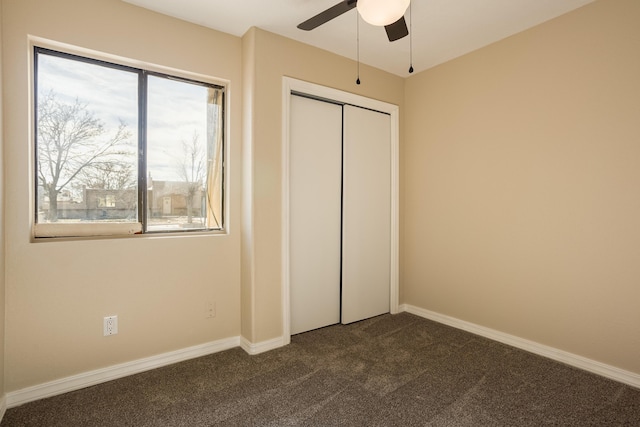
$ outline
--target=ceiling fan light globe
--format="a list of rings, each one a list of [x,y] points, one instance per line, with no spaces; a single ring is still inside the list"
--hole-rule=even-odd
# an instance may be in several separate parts
[[[369,24],[377,26],[384,26],[389,25],[395,22],[403,16],[409,6],[410,0],[358,0],[357,5],[357,9],[362,18]]]

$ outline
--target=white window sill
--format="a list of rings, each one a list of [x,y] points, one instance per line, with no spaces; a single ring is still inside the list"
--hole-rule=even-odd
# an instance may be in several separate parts
[[[142,225],[138,222],[129,222],[127,223],[39,223],[34,225],[34,237],[39,238],[64,237],[82,237],[105,236],[117,236],[138,234],[142,232]]]

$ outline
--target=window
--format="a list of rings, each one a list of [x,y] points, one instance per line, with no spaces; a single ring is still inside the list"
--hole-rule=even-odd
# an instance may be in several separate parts
[[[224,88],[218,85],[78,56],[37,47],[34,51],[35,77],[35,168],[36,174],[35,209],[36,237],[118,234],[120,230],[131,233],[219,230],[223,228],[223,170]]]
[[[104,196],[106,197],[101,197],[97,200],[99,200],[98,205],[100,207],[115,207],[115,195],[111,194],[108,194]]]

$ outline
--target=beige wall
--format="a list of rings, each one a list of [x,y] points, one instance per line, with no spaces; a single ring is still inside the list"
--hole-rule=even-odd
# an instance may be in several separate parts
[[[2,102],[3,96],[2,83],[3,85],[2,70],[4,61],[3,54],[4,51],[2,41],[3,26],[2,23],[2,5],[0,2],[0,402],[4,401],[5,393],[5,375],[4,366],[5,356],[4,352],[5,346],[5,250],[4,207],[4,162],[3,157],[4,148],[3,107]]]
[[[255,293],[254,285],[255,281],[254,268],[254,232],[253,219],[254,215],[253,196],[253,152],[252,147],[254,136],[252,118],[255,114],[254,109],[253,96],[255,84],[255,29],[250,29],[242,39],[243,65],[243,113],[242,117],[243,131],[242,135],[243,141],[242,145],[243,175],[242,183],[243,187],[242,196],[241,267],[241,324],[242,336],[251,342],[255,342],[255,328],[253,312]]]
[[[253,52],[252,60],[245,63],[245,93],[252,92],[244,107],[245,119],[244,149],[251,151],[252,165],[246,165],[245,200],[244,211],[254,213],[251,217],[251,251],[243,252],[243,265],[252,270],[250,276],[243,275],[243,294],[250,298],[246,303],[253,305],[248,312],[243,312],[243,336],[259,342],[282,336],[281,242],[282,114],[282,77],[286,76],[369,97],[400,106],[402,115],[404,82],[402,78],[362,65],[360,77],[363,84],[356,85],[356,63],[352,61],[259,29],[252,29],[244,37],[245,50]]]
[[[3,0],[4,107],[6,223],[6,390],[10,392],[74,374],[238,335],[240,331],[240,225],[241,135],[240,118],[242,66],[241,39],[180,21],[114,0]],[[33,183],[30,125],[30,103],[29,35],[157,65],[228,80],[231,105],[228,154],[229,234],[151,237],[144,236],[98,240],[31,242]],[[111,314],[119,315],[119,335],[102,337],[102,317]],[[217,301],[217,316],[213,319],[204,318],[205,303],[208,299]]]
[[[403,302],[528,339],[640,374],[640,368],[640,110],[640,3],[636,0],[601,0],[547,23],[408,79],[405,88],[404,192],[403,207]]]

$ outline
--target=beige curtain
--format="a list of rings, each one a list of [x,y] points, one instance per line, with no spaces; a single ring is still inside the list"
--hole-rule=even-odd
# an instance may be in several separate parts
[[[223,89],[217,88],[209,88],[208,93],[208,107],[207,152],[208,168],[206,190],[207,228],[214,229],[222,228],[223,224],[223,178],[222,174],[223,154],[223,103],[224,93]]]

